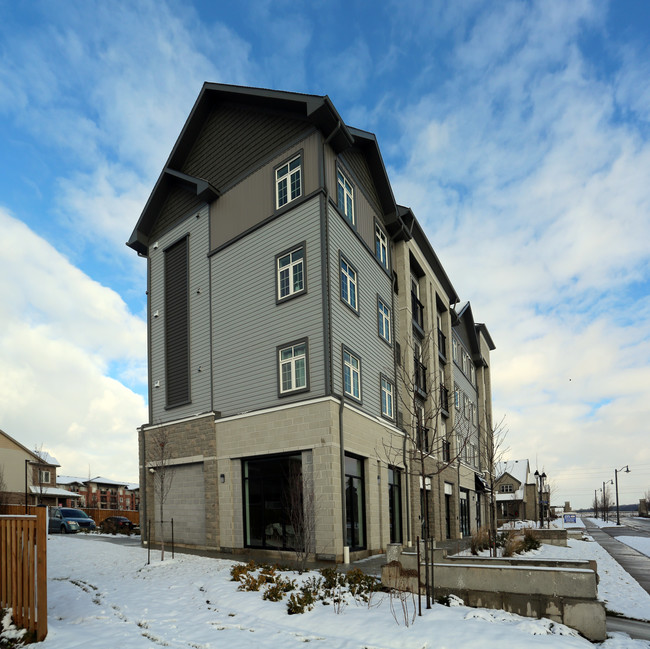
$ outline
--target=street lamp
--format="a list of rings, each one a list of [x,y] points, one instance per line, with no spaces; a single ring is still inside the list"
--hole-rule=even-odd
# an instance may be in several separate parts
[[[623,469],[625,469],[625,472],[628,473],[630,472],[628,464],[623,467],[623,468],[619,469],[615,469],[615,481],[616,501],[617,521],[617,525],[620,525],[619,498],[618,493],[618,485],[617,472],[623,472]]]
[[[540,508],[539,512],[540,524],[540,529],[544,528],[543,527],[543,502],[542,498],[543,486],[543,482],[546,477],[545,473],[540,474],[537,469],[534,474],[539,481],[539,504]]]

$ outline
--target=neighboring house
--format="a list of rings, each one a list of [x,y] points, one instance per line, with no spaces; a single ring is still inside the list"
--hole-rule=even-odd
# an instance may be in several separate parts
[[[472,532],[487,517],[484,474],[491,435],[489,352],[495,348],[484,324],[475,324],[468,304],[458,310],[458,296],[411,209],[396,204],[375,136],[345,124],[328,97],[205,83],[127,244],[148,262],[149,420],[139,431],[142,529],[149,519],[155,542],[159,509],[154,484],[157,472],[173,468],[173,486],[164,506],[164,521],[175,520],[175,542],[188,546],[234,552],[249,548],[291,550],[301,536],[289,502],[303,502],[318,557],[340,560],[350,551],[353,558],[385,550],[388,542],[414,543],[418,535],[457,539]],[[401,452],[405,431],[416,431],[418,444],[431,451],[423,477]],[[457,384],[473,408],[451,409],[449,395]],[[451,361],[453,340],[467,354]],[[423,528],[421,505],[430,511],[428,531]]]
[[[78,500],[76,504],[72,503],[68,506],[77,506],[90,508],[124,510],[137,510],[139,503],[139,485],[116,481],[107,478],[99,477],[87,479],[69,476],[60,476],[57,481],[59,486],[73,493]]]
[[[528,520],[535,521],[539,520],[539,509],[540,505],[539,486],[535,475],[530,472],[529,460],[512,460],[498,463],[496,469],[497,478],[495,484],[497,507],[497,521],[499,525],[514,520]],[[546,519],[547,513],[546,502],[548,504],[549,488],[546,482],[543,487],[542,498],[543,515]]]
[[[66,496],[65,492],[57,487],[56,476],[56,470],[60,466],[56,459],[44,451],[31,451],[0,429],[0,464],[4,484],[3,497],[6,504],[58,505],[60,498]]]

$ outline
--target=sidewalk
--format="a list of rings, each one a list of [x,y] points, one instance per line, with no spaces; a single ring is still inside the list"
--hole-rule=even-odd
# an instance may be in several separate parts
[[[615,539],[613,535],[620,533],[620,528],[615,527],[607,528],[609,527],[600,528],[590,522],[586,519],[582,519],[589,535],[597,542],[622,566],[624,570],[634,578],[646,592],[650,593],[650,558],[634,549]],[[635,530],[632,535],[637,536],[646,536],[647,533]],[[612,533],[607,532],[612,529]]]

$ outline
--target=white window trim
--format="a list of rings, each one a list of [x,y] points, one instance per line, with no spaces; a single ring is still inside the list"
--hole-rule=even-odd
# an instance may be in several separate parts
[[[343,195],[343,204],[338,205],[340,209],[350,224],[355,225],[354,192],[354,187],[347,176],[338,167],[337,172],[337,203],[339,201],[341,190]]]
[[[301,155],[300,153],[278,167],[275,171],[275,182],[276,210],[299,198],[302,194],[302,164]],[[280,205],[280,186],[282,182],[286,182],[286,201]],[[292,183],[296,175],[298,177],[299,187],[298,193],[292,197]],[[278,174],[284,167],[288,168],[286,172],[280,176]],[[297,159],[299,163],[292,171],[291,166]]]
[[[343,349],[343,389],[345,394],[355,400],[361,401],[361,359],[347,349]],[[346,387],[346,375],[350,374],[350,392]],[[357,394],[354,391],[355,382],[354,380],[356,376]]]
[[[390,309],[381,298],[378,298],[378,331],[381,338],[386,342],[390,344],[391,342],[391,311]]]
[[[355,311],[358,311],[358,295],[357,272],[347,260],[341,254],[340,259],[340,279],[341,283],[340,292],[341,300],[349,306]],[[345,285],[347,297],[344,296],[343,291]],[[354,303],[352,300],[352,294],[354,294]],[[353,287],[355,291],[350,291],[351,287]]]
[[[306,283],[305,245],[299,245],[293,249],[277,256],[276,261],[277,297],[278,301],[282,301],[305,291]],[[285,295],[281,295],[281,272],[287,271],[289,275],[289,292]],[[294,279],[294,268],[298,266],[302,266],[302,286],[298,289],[295,288]],[[302,251],[302,257],[298,260],[292,262],[291,258],[297,251]],[[280,267],[280,260],[288,256],[290,260],[287,266]]]
[[[279,386],[280,394],[285,394],[308,389],[308,373],[307,350],[307,341],[304,340],[278,348],[279,378]],[[296,382],[297,379],[296,366],[301,359],[304,364],[304,384],[298,385]],[[290,369],[290,387],[284,389],[283,382],[283,368],[288,365]],[[286,359],[282,359],[282,353],[291,349],[291,357]],[[296,348],[304,346],[304,351],[300,353],[296,354]]]
[[[381,410],[382,416],[386,417],[394,421],[394,384],[382,375],[380,379],[381,391]]]
[[[376,256],[381,265],[388,271],[388,237],[378,223],[375,223],[375,236]]]

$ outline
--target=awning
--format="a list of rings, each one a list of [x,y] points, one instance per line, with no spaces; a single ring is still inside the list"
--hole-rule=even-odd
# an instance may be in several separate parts
[[[475,472],[475,492],[491,492],[490,486],[483,476]]]

